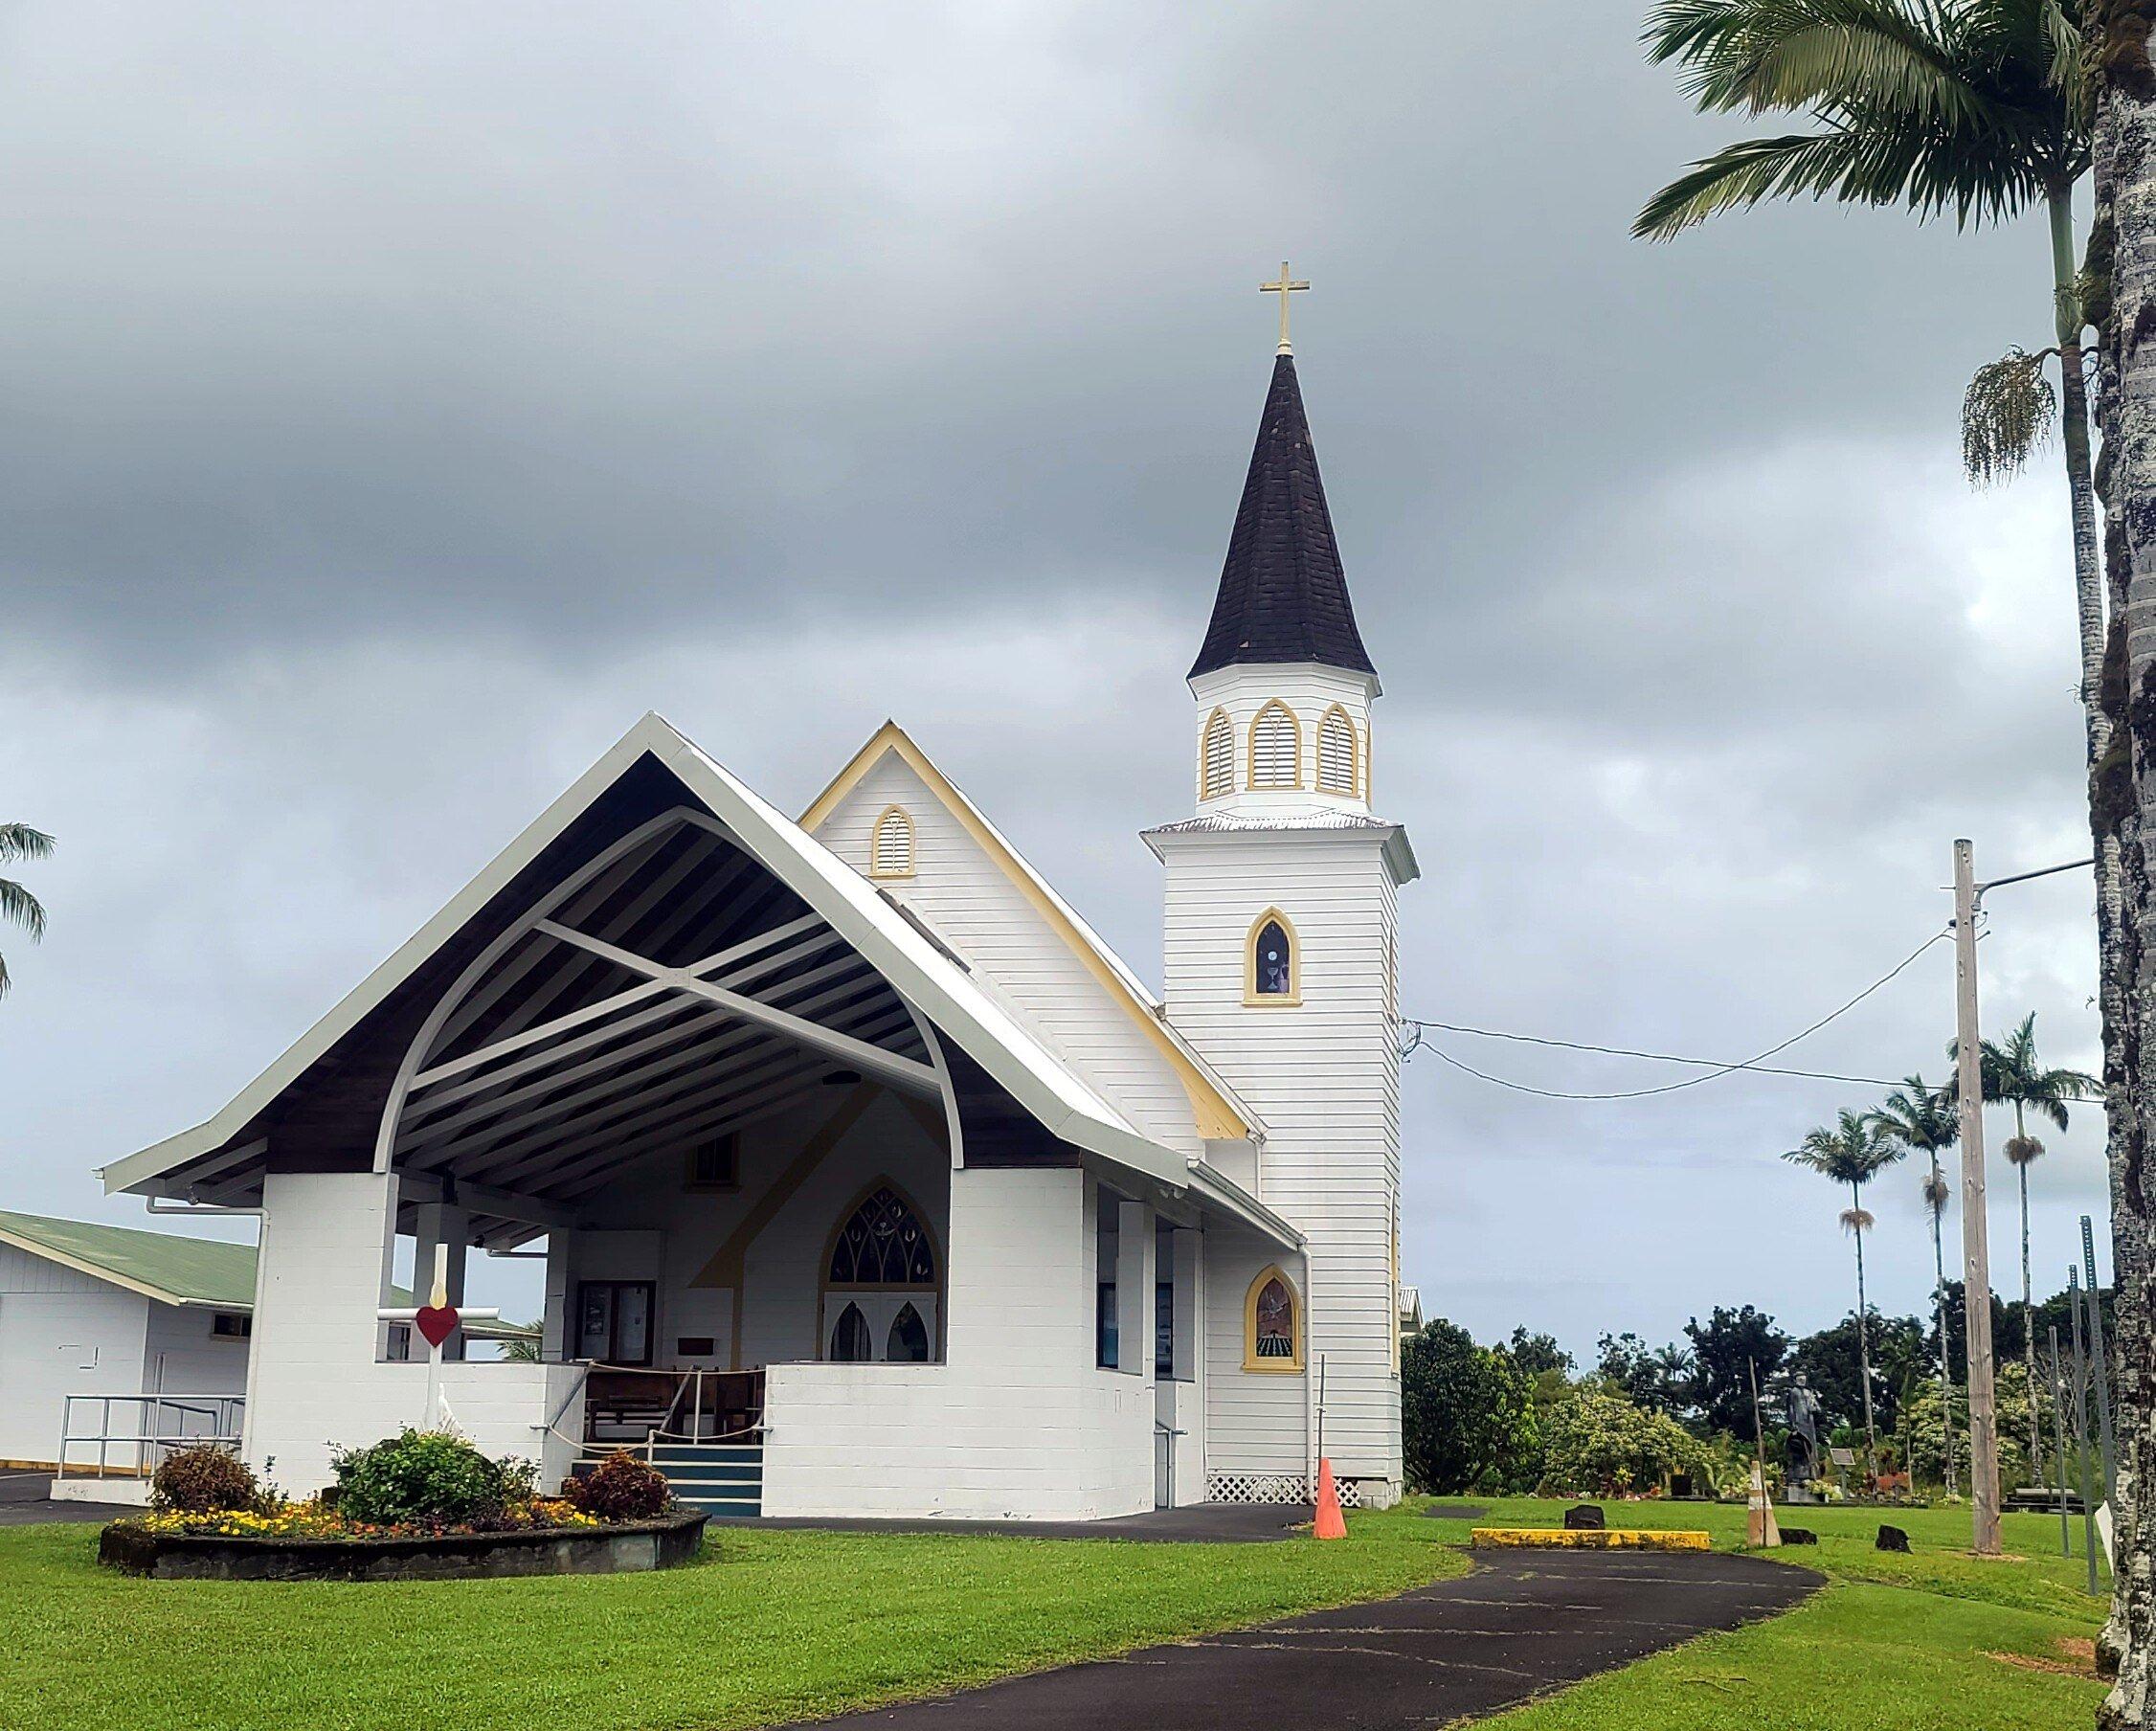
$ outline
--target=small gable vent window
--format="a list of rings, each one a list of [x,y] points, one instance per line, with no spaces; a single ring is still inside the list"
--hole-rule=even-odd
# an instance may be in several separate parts
[[[1355,726],[1344,710],[1336,706],[1328,711],[1321,722],[1318,745],[1318,787],[1321,792],[1352,798],[1358,791],[1358,747]]]
[[[1252,929],[1248,942],[1246,982],[1246,1002],[1258,1005],[1288,1005],[1299,1002],[1299,957],[1293,930],[1285,915],[1274,910],[1261,916]]]
[[[1201,798],[1208,799],[1225,797],[1233,791],[1234,745],[1232,725],[1224,710],[1216,708],[1205,723],[1202,744]]]
[[[1261,708],[1251,724],[1249,753],[1249,785],[1253,788],[1294,788],[1300,785],[1300,727],[1291,711],[1279,700],[1271,700]]]
[[[877,820],[872,833],[869,877],[879,879],[911,878],[915,872],[915,833],[912,820],[903,808],[894,805],[886,809]]]

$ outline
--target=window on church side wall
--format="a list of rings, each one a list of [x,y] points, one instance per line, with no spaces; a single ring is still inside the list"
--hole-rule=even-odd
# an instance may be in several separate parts
[[[1232,724],[1224,710],[1216,708],[1205,723],[1202,733],[1200,798],[1207,799],[1224,797],[1233,792],[1234,744]]]
[[[1358,749],[1355,726],[1344,710],[1336,706],[1327,712],[1321,723],[1318,745],[1318,787],[1321,792],[1352,798],[1358,791]]]
[[[1300,975],[1295,934],[1285,914],[1270,909],[1254,923],[1249,935],[1246,978],[1246,1002],[1255,1005],[1290,1006],[1300,1001]]]
[[[1291,711],[1277,699],[1265,704],[1251,723],[1249,753],[1249,786],[1254,789],[1293,788],[1300,786],[1300,727]]]
[[[867,1322],[857,1304],[847,1303],[835,1323],[830,1343],[829,1359],[834,1362],[866,1362],[871,1360],[872,1350]]]
[[[913,821],[904,809],[895,805],[886,809],[875,822],[871,841],[869,877],[879,879],[910,878],[915,874],[915,835]]]
[[[881,1185],[857,1207],[842,1226],[833,1247],[826,1283],[834,1287],[884,1287],[932,1286],[936,1281],[933,1251],[926,1232],[910,1206],[888,1185]]]
[[[1291,1371],[1303,1368],[1300,1306],[1295,1291],[1279,1268],[1265,1270],[1252,1284],[1246,1302],[1246,1370]]]

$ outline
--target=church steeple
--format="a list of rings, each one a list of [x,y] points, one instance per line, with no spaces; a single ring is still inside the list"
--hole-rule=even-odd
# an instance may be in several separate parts
[[[1207,632],[1188,677],[1192,679],[1236,663],[1307,663],[1376,677],[1354,618],[1293,363],[1282,340]]]

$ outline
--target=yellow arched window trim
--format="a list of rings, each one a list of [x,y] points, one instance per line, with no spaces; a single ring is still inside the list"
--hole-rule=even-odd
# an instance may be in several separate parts
[[[1244,1369],[1247,1372],[1266,1374],[1298,1374],[1305,1369],[1305,1321],[1303,1298],[1294,1283],[1278,1265],[1270,1265],[1259,1272],[1247,1289],[1244,1310]],[[1289,1296],[1291,1355],[1286,1357],[1260,1357],[1258,1353],[1257,1310],[1261,1294],[1271,1281],[1278,1280]]]
[[[902,806],[895,803],[886,806],[870,827],[868,875],[873,880],[896,880],[912,878],[916,873],[917,832],[911,815]],[[878,864],[886,852],[884,841],[887,825],[895,824],[903,831],[903,865],[885,866]]]
[[[1352,716],[1340,704],[1330,705],[1319,720],[1317,735],[1316,787],[1318,791],[1341,797],[1355,798],[1363,794],[1362,736]],[[1348,745],[1346,767],[1349,785],[1344,789],[1327,786],[1325,780],[1325,741],[1327,731],[1336,720],[1346,731]]]
[[[1244,946],[1244,1002],[1246,1007],[1296,1007],[1302,1003],[1301,978],[1302,946],[1298,932],[1291,918],[1279,907],[1269,907],[1252,921],[1246,932]],[[1278,923],[1287,938],[1289,947],[1289,991],[1285,994],[1261,994],[1258,990],[1257,968],[1257,947],[1260,936],[1269,923]]]
[[[1199,798],[1207,799],[1227,797],[1235,791],[1235,755],[1232,723],[1224,708],[1216,707],[1202,724],[1199,759]],[[1225,760],[1219,777],[1214,776],[1214,745],[1217,738],[1224,743]]]
[[[1256,791],[1299,790],[1304,787],[1302,727],[1292,709],[1281,699],[1273,698],[1262,705],[1252,717],[1246,736],[1246,787]],[[1259,780],[1258,744],[1259,731],[1275,712],[1287,722],[1292,743],[1293,758],[1293,774],[1291,780],[1268,782]]]

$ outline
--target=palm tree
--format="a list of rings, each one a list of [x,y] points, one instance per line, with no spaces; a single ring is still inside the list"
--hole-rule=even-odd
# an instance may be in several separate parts
[[[10,878],[0,877],[0,918],[24,927],[33,942],[40,941],[46,926],[46,910],[27,888]],[[0,823],[0,865],[10,865],[19,861],[36,861],[48,858],[54,849],[54,839],[23,822]],[[4,997],[11,984],[4,957],[0,955],[0,997]]]
[[[1782,1157],[1850,1187],[1853,1206],[1842,1211],[1839,1221],[1854,1237],[1858,1301],[1856,1313],[1862,1391],[1867,1440],[1866,1482],[1876,1483],[1876,1440],[1868,1342],[1868,1325],[1862,1235],[1876,1223],[1862,1205],[1862,1186],[1907,1151],[1867,1114],[1842,1109],[1833,1129],[1818,1128],[1808,1133],[1800,1146]]]
[[[1919,1074],[1905,1077],[1903,1087],[1889,1093],[1881,1107],[1867,1114],[1869,1119],[1902,1147],[1926,1153],[1930,1170],[1922,1181],[1921,1194],[1930,1221],[1935,1261],[1935,1322],[1939,1342],[1939,1378],[1943,1414],[1951,1411],[1951,1383],[1945,1317],[1946,1290],[1943,1246],[1943,1216],[1952,1192],[1941,1169],[1941,1154],[1959,1143],[1958,1113],[1948,1090],[1931,1089]],[[1944,1448],[1943,1483],[1949,1495],[1957,1491],[1957,1472],[1950,1438]]]
[[[2016,1131],[2002,1150],[2016,1171],[2019,1192],[2025,1350],[2025,1362],[2032,1389],[2037,1388],[2033,1338],[2030,1237],[2029,1167],[2046,1152],[2043,1143],[2027,1133],[2026,1114],[2032,1111],[2050,1120],[2062,1133],[2069,1125],[2068,1102],[2081,1096],[2101,1092],[2096,1078],[2071,1069],[2044,1068],[2037,1053],[2031,1012],[2002,1043],[1981,1041],[1980,1077],[1986,1102],[2012,1105]],[[2032,1469],[2040,1482],[2040,1425],[2032,1400],[2030,1414]]]

